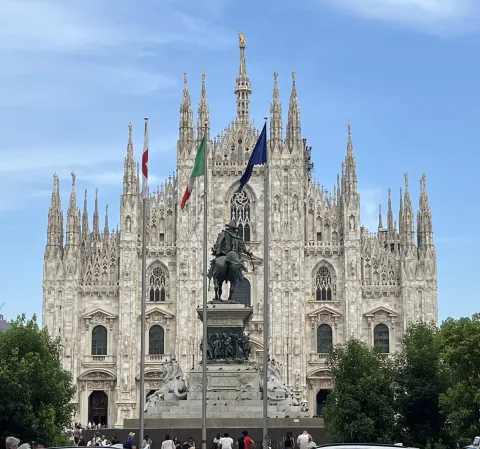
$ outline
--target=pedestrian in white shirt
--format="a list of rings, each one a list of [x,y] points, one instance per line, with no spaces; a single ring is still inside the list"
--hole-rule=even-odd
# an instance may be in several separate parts
[[[225,433],[223,438],[220,439],[220,443],[221,449],[232,449],[233,441],[233,440],[229,435],[228,433]]]
[[[297,439],[297,443],[299,447],[299,449],[307,449],[309,441],[309,435],[307,431],[305,429],[302,434],[299,435]]]
[[[161,449],[175,449],[176,447],[174,441],[171,439],[169,434],[166,434],[165,436],[165,440],[162,442]]]

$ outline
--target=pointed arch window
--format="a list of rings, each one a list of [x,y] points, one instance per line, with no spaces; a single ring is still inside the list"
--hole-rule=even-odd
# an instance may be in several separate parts
[[[249,242],[251,238],[250,205],[250,201],[247,195],[243,189],[241,192],[238,192],[233,195],[230,203],[231,207],[231,211],[230,215],[231,219],[236,223],[238,228],[239,234],[245,242]]]
[[[333,339],[332,330],[331,326],[327,324],[321,324],[317,329],[317,354],[327,354],[329,351],[333,343]]]
[[[107,329],[101,325],[96,325],[92,330],[92,347],[91,354],[95,356],[107,355]]]
[[[150,301],[155,302],[166,301],[166,274],[163,268],[156,266],[151,272],[149,279],[149,291]]]
[[[149,355],[161,355],[165,354],[165,336],[163,327],[159,325],[153,325],[149,330]]]
[[[390,352],[389,329],[385,324],[377,324],[374,329],[374,347],[380,352],[386,354]]]
[[[320,266],[315,275],[315,299],[318,301],[329,301],[333,300],[334,293],[335,289],[335,285],[333,281],[333,274],[330,269],[326,266]]]

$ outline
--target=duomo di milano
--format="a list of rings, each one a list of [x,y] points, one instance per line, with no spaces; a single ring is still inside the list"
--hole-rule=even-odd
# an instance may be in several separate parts
[[[312,178],[311,150],[302,135],[295,76],[291,90],[285,136],[283,132],[282,108],[275,74],[269,126],[270,188],[270,356],[284,364],[285,382],[301,392],[313,415],[318,414],[332,381],[324,365],[329,344],[343,343],[352,335],[391,354],[398,349],[407,324],[415,320],[437,321],[436,255],[432,235],[432,221],[424,176],[420,182],[419,206],[415,220],[407,175],[400,197],[398,227],[389,201],[385,227],[380,219],[378,232],[373,234],[362,228],[355,159],[349,126],[345,159],[333,193],[322,189]],[[251,360],[262,361],[263,284],[263,211],[265,203],[263,188],[263,167],[257,166],[249,183],[241,194],[234,193],[259,133],[249,117],[251,87],[246,67],[244,41],[240,42],[240,69],[235,83],[237,118],[216,137],[211,136],[207,97],[204,79],[195,127],[186,77],[180,109],[180,128],[177,149],[177,174],[150,196],[147,244],[146,363],[146,396],[160,384],[163,364],[174,357],[186,373],[199,362],[202,325],[195,309],[202,303],[203,178],[199,178],[185,210],[178,206],[193,166],[199,136],[208,135],[209,163],[208,252],[226,223],[234,219],[254,258],[237,290],[238,298],[253,308],[253,317],[247,328],[252,344]],[[130,125],[124,171],[119,230],[110,231],[107,214],[101,231],[98,201],[96,196],[91,230],[85,193],[83,214],[77,206],[74,174],[65,227],[60,201],[58,177],[54,176],[54,186],[49,212],[43,288],[43,322],[53,336],[63,338],[63,366],[72,373],[76,387],[76,421],[122,426],[123,419],[138,416],[139,408],[141,269],[141,198],[138,172],[133,150]]]

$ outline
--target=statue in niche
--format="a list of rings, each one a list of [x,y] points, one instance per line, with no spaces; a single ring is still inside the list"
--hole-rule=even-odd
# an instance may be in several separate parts
[[[215,292],[215,301],[221,301],[223,282],[230,282],[230,287],[228,301],[233,301],[236,283],[244,279],[243,272],[247,269],[245,265],[241,260],[241,255],[244,254],[252,258],[252,254],[246,247],[243,240],[239,234],[237,224],[232,220],[219,235],[215,244],[212,249],[212,253],[214,257],[211,262],[209,271],[207,275],[209,280],[213,279]]]
[[[207,343],[207,363],[242,363],[248,361],[251,349],[248,335],[244,334],[240,335],[233,333],[226,333],[213,333],[208,336]],[[200,346],[203,351],[203,341]]]
[[[355,218],[352,214],[349,219],[349,227],[350,231],[355,231]]]
[[[356,260],[352,259],[350,265],[351,278],[355,278],[356,272],[356,266],[355,261]]]
[[[127,232],[131,232],[131,218],[132,217],[128,216],[126,218],[126,228]]]
[[[127,278],[129,276],[130,272],[131,263],[130,260],[126,260],[125,263],[125,267],[124,272]]]
[[[409,278],[412,279],[414,278],[415,271],[416,267],[415,266],[415,262],[414,260],[410,260],[409,263]]]

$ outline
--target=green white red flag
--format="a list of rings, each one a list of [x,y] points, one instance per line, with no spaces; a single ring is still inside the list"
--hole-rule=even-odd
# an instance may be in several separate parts
[[[183,210],[187,202],[191,195],[194,186],[195,178],[202,176],[204,176],[205,166],[205,143],[206,139],[204,136],[197,151],[194,165],[189,181],[188,185],[187,185],[183,196],[181,202],[181,209]]]

